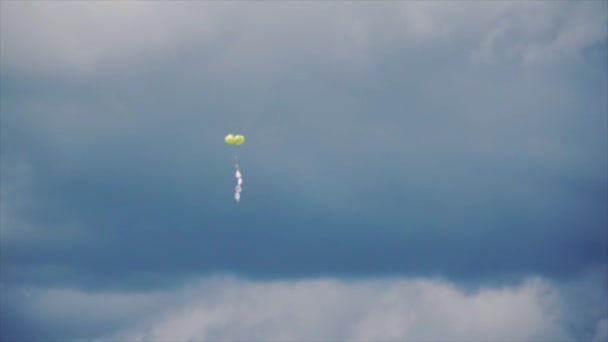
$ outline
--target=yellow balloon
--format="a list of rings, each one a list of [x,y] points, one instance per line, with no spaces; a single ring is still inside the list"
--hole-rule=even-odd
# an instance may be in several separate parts
[[[229,134],[225,137],[225,141],[226,143],[231,145],[235,143],[235,136],[231,134]]]
[[[243,135],[235,135],[234,138],[234,143],[238,145],[240,145],[244,143],[245,139]]]

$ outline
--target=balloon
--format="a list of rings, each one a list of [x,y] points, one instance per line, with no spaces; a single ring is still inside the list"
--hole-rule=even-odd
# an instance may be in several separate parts
[[[225,141],[226,143],[231,145],[235,143],[235,136],[231,134],[229,134],[225,137]]]
[[[236,145],[240,145],[244,143],[245,139],[243,135],[235,135],[234,138],[234,142]]]

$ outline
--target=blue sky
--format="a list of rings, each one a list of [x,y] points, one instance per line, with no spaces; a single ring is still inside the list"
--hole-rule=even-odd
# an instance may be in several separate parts
[[[9,339],[174,340],[594,340],[608,337],[608,230],[608,65],[608,4],[602,1],[560,2],[102,2],[2,2],[0,14],[0,192],[2,336]],[[225,133],[243,133],[248,141],[237,149],[244,180],[241,203],[235,203],[233,152],[223,141]]]

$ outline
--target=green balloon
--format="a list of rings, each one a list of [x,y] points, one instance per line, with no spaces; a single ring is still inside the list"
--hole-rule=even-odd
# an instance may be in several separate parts
[[[244,143],[245,139],[243,135],[235,135],[234,138],[234,143],[238,145],[240,145]]]
[[[235,136],[231,134],[229,134],[225,137],[225,141],[226,143],[231,145],[235,143]]]

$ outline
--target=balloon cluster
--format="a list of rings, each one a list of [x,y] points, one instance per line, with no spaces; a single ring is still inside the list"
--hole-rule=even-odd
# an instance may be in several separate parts
[[[236,172],[237,184],[235,188],[235,194],[234,196],[236,201],[239,202],[240,200],[240,194],[242,190],[241,184],[243,183],[242,175],[239,168],[237,154],[234,148],[235,158],[235,164]],[[230,145],[240,145],[244,143],[245,139],[243,135],[238,135],[228,134],[225,138],[225,142]]]
[[[245,139],[243,135],[238,135],[228,134],[225,138],[225,142],[230,145],[240,145],[244,143]]]

